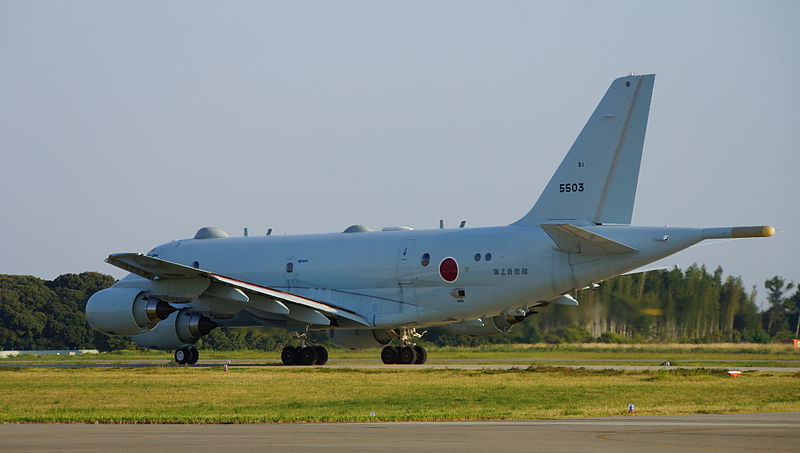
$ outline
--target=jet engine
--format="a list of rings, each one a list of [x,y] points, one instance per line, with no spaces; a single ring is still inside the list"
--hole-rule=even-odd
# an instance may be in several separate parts
[[[192,313],[182,310],[171,314],[164,320],[159,323],[150,331],[133,335],[133,339],[140,345],[148,348],[164,350],[175,350],[185,348],[197,342],[202,336],[206,335],[220,325],[210,319],[197,313]]]
[[[349,330],[329,329],[328,336],[331,341],[338,346],[349,349],[365,349],[379,347],[388,344],[392,339],[385,330]]]
[[[450,330],[459,335],[480,336],[485,336],[508,332],[514,324],[521,322],[528,316],[535,312],[525,312],[521,311],[516,313],[495,316],[488,318],[478,319],[454,323],[449,325]]]
[[[142,288],[116,288],[112,287],[98,292],[91,296],[87,303],[85,310],[89,324],[96,330],[111,335],[131,335],[146,331],[154,326],[160,321],[166,318],[177,309],[166,302],[148,297]]]

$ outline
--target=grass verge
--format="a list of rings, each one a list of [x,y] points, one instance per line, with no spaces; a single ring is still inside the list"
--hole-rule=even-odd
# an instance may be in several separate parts
[[[274,369],[232,368],[226,372],[219,368],[189,368],[163,367],[126,369],[125,368],[49,369],[0,368],[0,422],[165,423],[333,422],[516,419],[613,416],[625,414],[628,403],[635,403],[637,414],[725,413],[800,410],[800,373],[747,373],[735,379],[720,371],[706,369],[645,371],[641,372],[540,367],[509,370],[367,370],[312,368]]]

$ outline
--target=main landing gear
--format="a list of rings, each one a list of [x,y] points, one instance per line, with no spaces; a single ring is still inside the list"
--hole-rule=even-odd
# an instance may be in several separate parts
[[[381,359],[384,364],[424,364],[427,359],[427,352],[421,345],[407,345],[405,346],[385,346],[381,353]]]
[[[415,329],[411,328],[395,329],[395,334],[400,338],[401,346],[393,346],[389,345],[385,346],[381,352],[381,359],[384,364],[424,364],[427,360],[427,352],[423,347],[414,343],[414,339],[421,337],[425,332],[417,333]]]
[[[288,345],[283,348],[281,354],[281,360],[283,364],[288,366],[295,365],[324,365],[328,360],[328,351],[324,346],[312,344],[305,334],[298,334],[295,336],[301,340],[301,345],[296,347]]]
[[[191,347],[187,348],[176,350],[174,354],[174,358],[177,364],[181,365],[188,364],[196,364],[199,358],[199,352],[195,347]]]
[[[281,353],[281,360],[283,364],[288,366],[293,365],[324,365],[328,360],[328,350],[323,346],[317,345],[295,346],[285,346]]]

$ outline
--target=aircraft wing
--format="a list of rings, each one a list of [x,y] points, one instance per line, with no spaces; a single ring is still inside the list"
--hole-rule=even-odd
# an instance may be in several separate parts
[[[205,278],[214,283],[240,291],[246,295],[253,295],[266,297],[281,304],[286,304],[289,316],[316,324],[331,324],[323,321],[330,317],[339,317],[351,320],[364,325],[369,325],[367,318],[350,310],[321,301],[311,299],[283,291],[240,280],[230,277],[137,253],[120,253],[110,255],[105,261],[115,266],[142,277],[155,281]],[[245,304],[249,299],[245,296],[238,301]],[[294,311],[300,317],[292,316]],[[235,297],[227,299],[232,301]]]

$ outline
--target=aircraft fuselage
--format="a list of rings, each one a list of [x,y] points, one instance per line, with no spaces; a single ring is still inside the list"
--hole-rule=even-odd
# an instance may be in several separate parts
[[[148,254],[160,259],[208,270],[248,282],[279,289],[313,299],[326,300],[336,307],[338,299],[357,312],[370,314],[372,327],[440,324],[489,316],[521,309],[655,261],[702,240],[702,230],[660,227],[588,226],[583,228],[611,238],[617,237],[640,251],[624,255],[585,255],[561,251],[542,228],[504,226],[486,228],[382,231],[309,235],[263,236],[178,240],[157,247]],[[439,268],[448,257],[456,263],[455,275],[452,268]]]

